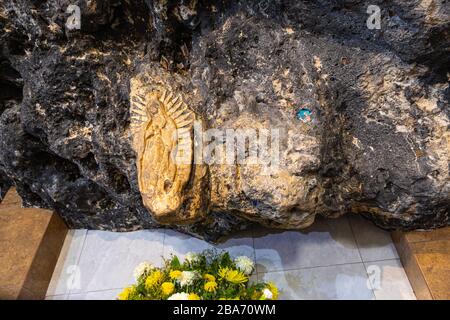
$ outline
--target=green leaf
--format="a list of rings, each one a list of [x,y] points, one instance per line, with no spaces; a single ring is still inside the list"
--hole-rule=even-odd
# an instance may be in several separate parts
[[[173,269],[177,269],[181,268],[181,264],[178,257],[175,255],[174,255],[171,260],[170,263],[171,268]]]

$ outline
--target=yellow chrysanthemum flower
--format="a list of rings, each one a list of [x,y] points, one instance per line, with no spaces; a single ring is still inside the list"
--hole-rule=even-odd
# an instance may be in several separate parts
[[[193,293],[190,293],[188,297],[188,300],[200,300],[200,298],[197,294]]]
[[[163,294],[168,296],[174,292],[175,286],[173,283],[169,282],[163,282],[161,286],[161,290]]]
[[[276,300],[278,297],[278,290],[274,283],[273,282],[269,282],[266,288],[262,290],[261,295],[259,299],[262,300]]]
[[[217,283],[214,281],[209,281],[204,284],[204,290],[208,292],[215,292],[217,288]]]
[[[230,269],[226,267],[224,268],[220,268],[218,272],[219,279],[220,278],[226,278],[226,276],[228,272]]]
[[[123,288],[125,289],[118,295],[118,299],[121,300],[128,300],[130,296],[134,291],[134,287],[130,286],[130,287]]]
[[[209,274],[205,274],[203,277],[206,281],[210,282],[214,282],[216,279],[213,275]]]
[[[225,279],[230,282],[235,284],[239,284],[244,283],[248,281],[248,276],[246,276],[243,272],[236,270],[228,270],[225,276]]]
[[[272,293],[273,297],[272,300],[277,300],[279,294],[278,289],[274,283],[273,282],[269,282],[268,284],[268,288]]]
[[[145,283],[146,288],[151,288],[157,285],[162,281],[163,277],[163,275],[161,271],[159,270],[153,270],[147,277]]]
[[[177,280],[181,277],[182,273],[181,271],[177,270],[172,270],[174,271],[170,271],[169,276],[172,280]]]
[[[261,292],[259,291],[254,291],[251,296],[250,299],[253,300],[258,300],[261,296]]]

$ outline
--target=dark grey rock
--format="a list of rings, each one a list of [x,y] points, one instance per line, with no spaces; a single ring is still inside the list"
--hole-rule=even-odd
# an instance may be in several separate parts
[[[70,227],[125,231],[159,226],[142,203],[137,183],[136,165],[129,132],[129,81],[142,67],[157,63],[166,74],[177,73],[189,79],[200,102],[195,105],[207,128],[280,128],[282,166],[277,174],[262,175],[259,167],[209,166],[209,187],[202,196],[210,199],[210,213],[205,220],[190,226],[172,226],[183,231],[211,240],[255,222],[282,228],[302,228],[312,224],[316,215],[336,217],[346,213],[362,214],[384,228],[429,229],[449,224],[450,198],[449,160],[450,156],[449,59],[449,4],[445,1],[397,0],[393,1],[331,0],[307,1],[290,0],[258,1],[48,1],[4,0],[0,8],[0,67],[0,192],[13,183],[27,205],[56,209]],[[366,25],[368,5],[380,5],[382,17],[381,30],[369,30]],[[68,4],[80,5],[81,30],[66,30]],[[314,122],[305,125],[294,116],[300,106],[311,108]]]
[[[2,171],[0,171],[0,202],[3,200],[7,192],[11,186],[12,184],[12,180],[8,178],[4,172]]]

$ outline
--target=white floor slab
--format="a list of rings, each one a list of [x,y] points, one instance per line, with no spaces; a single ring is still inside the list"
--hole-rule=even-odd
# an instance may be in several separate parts
[[[391,237],[389,232],[375,226],[374,224],[360,216],[353,215],[348,217],[357,242],[362,258],[365,262],[399,258]]]
[[[116,300],[118,296],[118,294],[123,290],[121,289],[114,289],[110,290],[107,290],[88,292],[87,293],[73,294],[68,295],[67,300]]]
[[[78,229],[76,230],[69,230],[60,253],[47,293],[48,296],[60,295],[64,295],[68,293],[70,289],[72,281],[76,280],[77,265],[80,257],[87,232],[87,229]]]
[[[157,266],[162,265],[164,230],[146,230],[126,233],[119,233],[100,231],[89,231],[87,234],[84,247],[78,264],[79,282],[70,290],[70,294],[112,289],[122,288],[131,284],[134,280],[132,274],[135,267],[142,261],[148,261]]]
[[[171,230],[163,230],[159,229],[124,233],[98,231],[72,230],[67,237],[47,294],[47,299],[55,300],[70,299],[105,300],[115,299],[122,288],[134,282],[132,275],[134,269],[141,261],[148,261],[158,266],[173,253],[183,258],[187,252],[198,252],[212,248],[228,250],[232,256],[247,255],[256,261],[259,273],[252,275],[252,280],[270,280],[275,282],[281,290],[280,299],[414,299],[415,297],[388,233],[377,228],[364,219],[343,217],[338,219],[318,219],[312,227],[300,232],[290,231],[270,230],[259,228],[235,234],[229,239],[217,245],[213,245],[193,237]]]
[[[313,226],[304,231],[285,231],[283,232],[270,230],[268,235],[261,231],[256,232],[254,241],[256,257],[257,267],[258,272],[290,270],[308,267],[328,266],[332,265],[350,263],[362,262],[353,236],[347,219],[343,218],[337,219],[318,219]]]
[[[251,232],[245,232],[239,233],[234,237],[216,245],[211,244],[205,241],[171,230],[166,230],[166,233],[164,241],[164,258],[169,258],[171,254],[176,255],[181,259],[189,252],[200,252],[204,250],[210,249],[225,250],[229,252],[232,257],[244,255],[254,260],[255,257]]]
[[[193,252],[198,253],[204,250],[211,249],[214,247],[209,243],[200,239],[172,230],[166,230],[164,241],[164,251],[163,255],[166,260],[172,256],[170,255],[177,255],[179,259],[184,259],[185,255],[189,252]]]
[[[372,290],[368,284],[368,279],[366,271],[362,263],[356,263],[354,264],[347,264],[335,266],[308,268],[304,269],[280,272],[258,273],[259,280],[266,281],[273,281],[280,289],[280,294],[279,299],[288,300],[292,299],[305,300],[325,299],[330,300],[356,299],[361,300],[371,300],[375,298]]]
[[[67,300],[68,296],[68,294],[64,294],[62,295],[47,295],[45,298],[45,300]]]
[[[84,293],[72,294],[61,295],[49,296],[46,297],[46,300],[116,300],[119,294],[122,290],[123,289],[112,289],[110,290],[105,290],[88,292]]]
[[[406,274],[399,259],[371,262],[364,262],[365,266],[370,279],[370,283],[377,299],[378,300],[416,300],[415,296]]]

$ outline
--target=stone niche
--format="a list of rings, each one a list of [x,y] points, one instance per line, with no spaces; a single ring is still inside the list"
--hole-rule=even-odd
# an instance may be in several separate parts
[[[346,214],[361,214],[386,229],[430,229],[449,225],[450,199],[449,6],[439,1],[395,0],[379,4],[379,14],[367,13],[372,1],[301,1],[297,0],[251,1],[113,1],[107,0],[42,2],[5,0],[0,3],[0,197],[13,184],[27,206],[55,209],[69,227],[122,231],[159,227],[171,227],[211,241],[255,223],[277,228],[300,229],[312,225],[317,215],[333,218]]]

